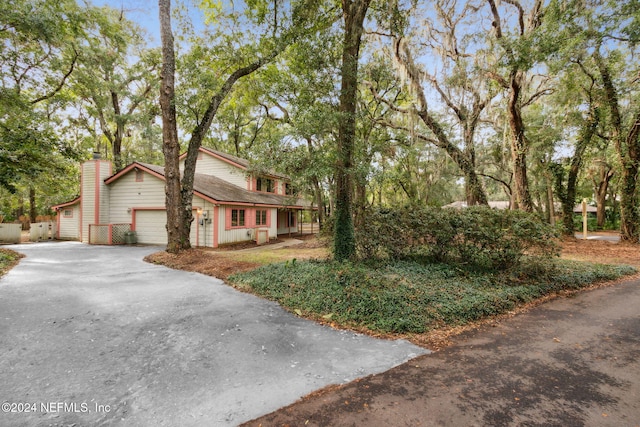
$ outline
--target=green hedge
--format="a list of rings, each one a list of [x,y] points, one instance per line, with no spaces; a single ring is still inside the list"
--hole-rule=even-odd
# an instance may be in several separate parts
[[[356,231],[357,251],[360,259],[390,259],[394,260],[423,258],[430,261],[461,264],[479,268],[496,269],[507,269],[517,265],[525,254],[534,256],[538,259],[547,259],[559,254],[556,239],[556,231],[548,224],[543,222],[535,215],[519,211],[499,210],[482,207],[474,207],[463,209],[445,209],[425,207],[404,207],[406,208],[369,210],[366,214],[364,224]]]

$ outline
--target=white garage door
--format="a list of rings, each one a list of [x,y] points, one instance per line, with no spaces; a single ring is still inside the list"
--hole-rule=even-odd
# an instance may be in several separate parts
[[[166,219],[166,210],[141,210],[136,212],[136,230],[138,243],[144,244],[148,244],[167,245]],[[196,232],[197,228],[195,220],[192,224],[190,239],[192,245],[196,246]]]
[[[166,219],[166,210],[151,210],[147,211],[141,210],[136,212],[136,230],[138,243],[145,244],[152,244],[167,245]]]

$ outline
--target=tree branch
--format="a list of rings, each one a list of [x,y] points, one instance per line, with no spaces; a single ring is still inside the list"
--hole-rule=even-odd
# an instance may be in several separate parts
[[[130,107],[127,112],[127,115],[131,115],[137,108],[144,99],[146,99],[147,95],[150,93],[152,88],[151,85],[147,85],[144,91],[140,97],[136,100],[134,101]]]
[[[372,83],[367,81],[361,82],[368,87],[373,97],[378,100],[387,105],[391,110],[404,114],[408,114],[414,111],[416,109],[402,108],[397,106],[380,95],[378,93],[375,89]]]
[[[524,14],[525,13],[523,8],[517,0],[502,0],[506,3],[513,5],[518,11],[518,22],[520,29],[520,33],[521,37],[525,33]]]
[[[68,71],[63,77],[58,86],[54,90],[47,94],[33,100],[31,102],[32,105],[42,101],[53,97],[63,88],[67,78],[71,75],[73,71],[78,57],[78,54],[74,46],[74,56],[72,62]]]
[[[529,99],[524,102],[523,101],[522,108],[523,108],[530,105],[534,102],[539,98],[545,95],[549,95],[555,93],[555,90],[552,88],[547,88],[539,91],[532,95]]]
[[[506,187],[510,195],[512,193],[510,184],[503,180],[499,178],[486,174],[480,173],[476,173],[480,176],[488,178],[493,180],[501,184],[505,187]]]
[[[498,39],[502,39],[501,19],[496,5],[494,0],[487,0],[490,6],[493,17],[493,19],[492,26],[495,28],[496,32],[496,38]]]

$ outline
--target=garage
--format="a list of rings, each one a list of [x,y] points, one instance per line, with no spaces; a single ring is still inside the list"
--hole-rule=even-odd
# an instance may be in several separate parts
[[[142,210],[136,210],[135,217],[135,228],[137,235],[137,242],[141,244],[167,245],[166,220],[166,210],[157,209],[157,210]],[[196,235],[197,226],[195,220],[191,226],[190,240],[194,246],[197,242]]]
[[[135,220],[135,230],[137,234],[137,241],[141,244],[148,244],[167,245],[166,218],[166,210],[141,210],[136,211]]]
[[[167,211],[163,209],[137,209],[135,212],[135,228],[138,239],[138,243],[145,245],[167,245]],[[189,236],[192,246],[196,244],[197,240],[196,236],[198,228],[195,220],[191,224],[191,235]]]

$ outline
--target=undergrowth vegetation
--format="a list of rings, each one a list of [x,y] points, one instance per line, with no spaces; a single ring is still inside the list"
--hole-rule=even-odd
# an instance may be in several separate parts
[[[11,267],[15,265],[22,256],[19,254],[13,251],[5,249],[0,249],[0,277],[2,277]]]
[[[469,266],[486,269],[508,269],[517,266],[525,254],[535,257],[545,262],[558,254],[555,229],[533,214],[520,211],[491,209],[487,207],[472,207],[464,209],[448,209],[409,206],[401,208],[373,209],[366,212],[356,236],[358,254],[360,259],[424,260]]]
[[[441,209],[422,207],[399,208],[368,211],[356,234],[359,260],[350,262],[322,261],[291,261],[263,266],[253,271],[233,275],[228,278],[234,285],[275,301],[300,315],[332,322],[341,326],[363,328],[382,333],[423,333],[445,326],[461,325],[510,311],[519,306],[559,291],[577,289],[601,281],[612,280],[635,271],[632,267],[582,263],[558,259],[559,248],[553,228],[532,214],[517,211],[495,210],[487,208]]]
[[[231,276],[230,281],[235,285],[277,302],[292,311],[305,316],[334,322],[338,325],[364,327],[376,332],[421,333],[446,325],[459,325],[509,311],[517,306],[557,291],[580,288],[599,281],[612,280],[635,271],[632,267],[589,264],[554,259],[551,265],[543,266],[535,262],[531,268],[524,258],[521,268],[504,271],[484,271],[440,263],[421,263],[413,261],[392,261],[372,263],[343,263],[328,261],[288,262],[263,266],[256,270]]]

